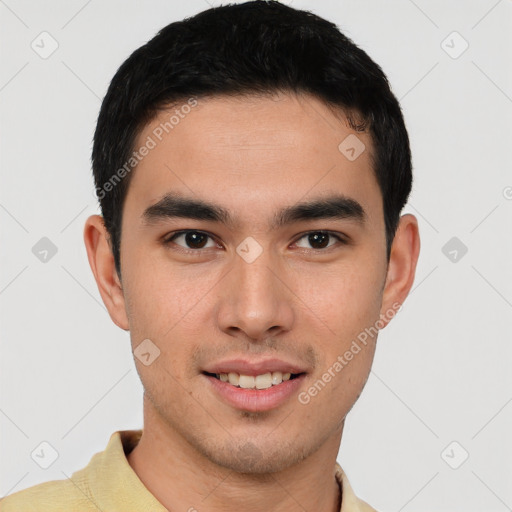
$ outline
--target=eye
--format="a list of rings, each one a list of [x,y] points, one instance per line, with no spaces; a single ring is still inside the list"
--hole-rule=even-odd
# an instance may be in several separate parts
[[[334,239],[335,239],[342,244],[347,244],[346,240],[340,236],[331,232],[325,231],[316,231],[307,233],[300,238],[296,243],[300,247],[308,249],[321,250],[332,247],[336,243]],[[306,244],[310,244],[311,247],[303,246],[299,245],[299,241],[304,239],[306,240]],[[330,238],[334,243],[328,243]]]
[[[187,252],[196,252],[200,249],[215,247],[217,245],[211,236],[204,232],[192,230],[185,230],[173,234],[164,240],[165,245],[172,242],[181,247]],[[176,242],[181,239],[185,245]],[[211,243],[208,247],[208,239],[212,240]]]
[[[195,253],[200,253],[202,249],[214,248],[218,246],[212,236],[205,232],[194,230],[182,230],[166,237],[163,242],[166,246],[172,243],[178,246],[182,251],[190,254]],[[330,248],[336,244],[336,240],[340,245],[349,243],[340,235],[327,231],[312,231],[301,236],[295,244],[299,247],[315,251],[321,251]],[[300,244],[303,239],[302,243],[309,244],[309,246]]]

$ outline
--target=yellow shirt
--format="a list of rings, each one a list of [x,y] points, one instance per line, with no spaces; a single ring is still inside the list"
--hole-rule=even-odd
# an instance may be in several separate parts
[[[0,500],[0,512],[168,512],[162,504],[149,492],[128,463],[126,455],[137,445],[143,430],[128,430],[113,433],[105,450],[94,455],[84,469],[74,472],[69,479],[45,482],[17,492]],[[371,506],[356,497],[341,467],[336,463],[335,476],[342,490],[342,503],[340,512],[377,512]]]

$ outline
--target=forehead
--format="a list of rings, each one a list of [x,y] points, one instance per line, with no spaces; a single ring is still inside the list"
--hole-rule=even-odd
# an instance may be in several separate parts
[[[291,204],[300,200],[338,191],[363,203],[370,216],[382,210],[380,193],[372,167],[372,141],[367,133],[355,133],[341,114],[336,114],[320,100],[310,95],[281,94],[271,96],[221,96],[198,100],[194,107],[187,100],[161,112],[139,132],[134,150],[145,145],[152,147],[138,164],[131,180],[128,196],[142,206],[155,202],[166,193],[174,191],[204,199],[218,196],[226,207],[250,215],[251,211],[260,211],[262,206]]]

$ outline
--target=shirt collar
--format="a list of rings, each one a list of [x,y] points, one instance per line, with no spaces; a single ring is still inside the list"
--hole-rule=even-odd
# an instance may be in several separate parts
[[[166,508],[151,494],[128,463],[126,456],[137,444],[142,434],[142,430],[127,430],[114,432],[111,437],[105,450],[94,455],[87,466],[83,469],[74,473],[71,478],[79,488],[84,488],[88,490],[88,498],[101,510],[145,510],[153,512],[168,512]]]
[[[372,507],[362,500],[359,499],[355,494],[346,475],[340,465],[336,462],[335,469],[335,477],[342,490],[342,502],[340,512],[377,512]]]

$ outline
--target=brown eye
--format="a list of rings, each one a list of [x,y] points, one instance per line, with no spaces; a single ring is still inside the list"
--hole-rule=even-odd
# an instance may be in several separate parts
[[[212,239],[212,245],[206,247],[207,241],[212,238],[208,234],[198,231],[183,231],[175,234],[171,237],[166,240],[166,243],[173,242],[182,247],[186,249],[201,249],[211,247],[216,247],[214,242]],[[185,245],[176,242],[181,239]]]
[[[304,248],[309,249],[320,250],[331,247],[336,243],[335,239],[339,242],[344,244],[344,240],[339,236],[329,232],[321,231],[307,233],[302,236],[297,243],[298,246]],[[310,247],[305,246],[298,243],[302,239],[306,240],[306,243],[310,245]],[[329,243],[332,239],[333,243]]]

